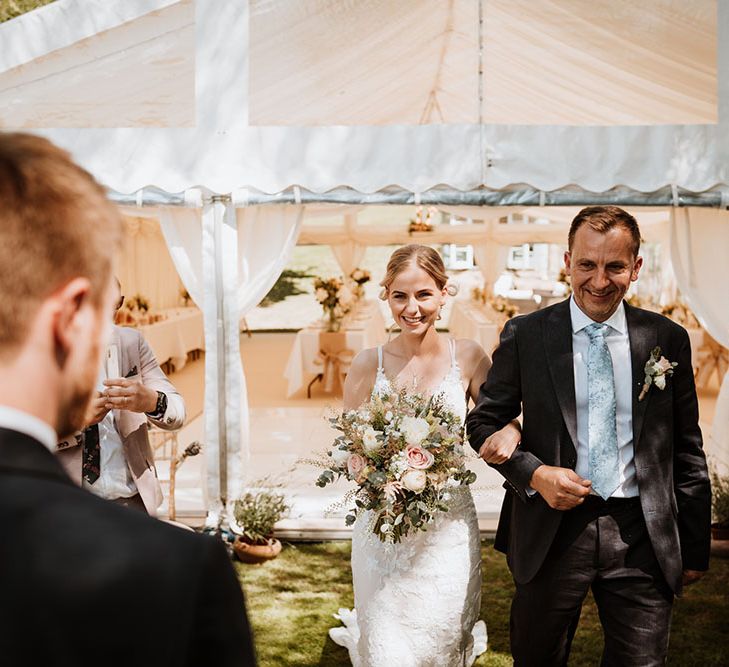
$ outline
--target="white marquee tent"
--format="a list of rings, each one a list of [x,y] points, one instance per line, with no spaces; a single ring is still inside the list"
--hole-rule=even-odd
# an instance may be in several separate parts
[[[206,432],[210,498],[234,497],[242,484],[247,437],[247,406],[238,346],[238,321],[275,282],[300,234],[314,234],[302,222],[305,216],[341,215],[342,224],[331,240],[342,262],[352,262],[362,246],[381,239],[383,232],[357,225],[358,205],[431,203],[485,222],[459,232],[485,249],[510,234],[533,241],[564,236],[564,220],[547,230],[534,226],[505,231],[495,223],[505,206],[575,205],[602,202],[663,208],[658,225],[668,230],[679,287],[714,338],[729,347],[729,316],[723,298],[729,267],[729,0],[594,0],[310,0],[59,0],[0,26],[0,127],[36,130],[65,147],[104,184],[128,215],[158,218],[174,264],[186,288],[204,312],[206,336]],[[729,386],[723,383],[713,435],[729,460]]]

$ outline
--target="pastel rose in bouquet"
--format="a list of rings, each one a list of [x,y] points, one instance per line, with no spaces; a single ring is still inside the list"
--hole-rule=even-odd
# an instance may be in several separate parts
[[[358,514],[371,510],[371,529],[383,542],[397,542],[413,531],[426,530],[438,512],[448,512],[454,487],[474,483],[476,475],[465,468],[464,431],[459,418],[446,408],[439,396],[428,398],[402,390],[387,395],[374,396],[357,410],[346,411],[330,419],[332,425],[339,433],[323,465],[325,469],[318,478],[317,485],[323,487],[342,477],[358,484],[354,496],[354,506],[346,517],[347,526],[353,524]]]

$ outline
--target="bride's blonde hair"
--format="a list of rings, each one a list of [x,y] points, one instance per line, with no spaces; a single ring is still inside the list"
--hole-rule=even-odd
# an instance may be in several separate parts
[[[446,286],[448,295],[454,296],[458,291],[457,285],[448,283],[448,278],[443,261],[439,253],[429,246],[418,244],[410,244],[397,249],[393,252],[388,262],[385,275],[380,284],[383,288],[379,295],[382,300],[386,300],[388,296],[388,290],[395,277],[410,264],[413,263],[426,272],[434,281],[440,291]]]

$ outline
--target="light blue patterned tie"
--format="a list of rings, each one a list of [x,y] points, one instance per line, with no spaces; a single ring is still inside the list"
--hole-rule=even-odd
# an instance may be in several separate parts
[[[587,365],[588,375],[588,410],[589,476],[594,491],[604,499],[609,498],[619,485],[618,450],[617,438],[615,389],[612,359],[605,338],[608,325],[593,323],[585,328],[590,340],[589,344]]]

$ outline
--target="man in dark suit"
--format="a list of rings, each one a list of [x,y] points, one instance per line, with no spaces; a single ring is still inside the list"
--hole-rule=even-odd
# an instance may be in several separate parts
[[[97,378],[104,338],[109,331],[114,291],[112,281],[113,257],[120,243],[121,226],[118,214],[94,179],[47,140],[31,135],[0,133],[0,452],[0,662],[5,667],[25,665],[217,665],[255,665],[255,661],[241,590],[222,544],[101,499],[80,488],[68,478],[53,454],[57,441],[80,428]]]
[[[493,365],[467,422],[471,444],[487,462],[495,456],[485,438],[522,413],[522,443],[507,462],[494,466],[507,480],[495,547],[505,552],[516,586],[511,613],[511,646],[516,665],[565,665],[584,598],[592,588],[605,634],[604,665],[659,665],[665,662],[673,599],[685,585],[699,579],[709,560],[710,490],[698,421],[698,404],[692,371],[689,337],[684,329],[660,315],[629,306],[622,298],[641,268],[639,228],[634,218],[617,206],[584,208],[572,222],[565,262],[574,293],[568,301],[507,322],[493,357]]]

